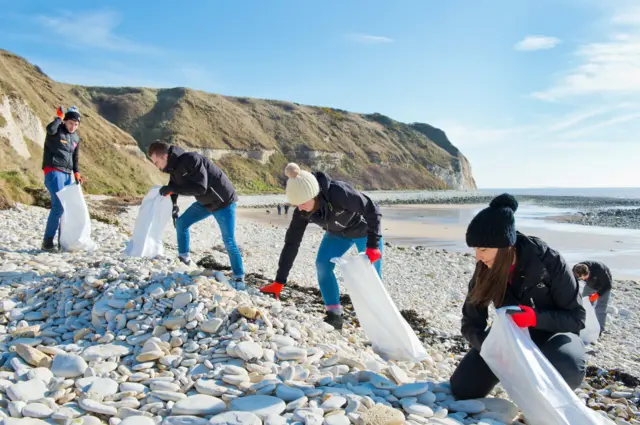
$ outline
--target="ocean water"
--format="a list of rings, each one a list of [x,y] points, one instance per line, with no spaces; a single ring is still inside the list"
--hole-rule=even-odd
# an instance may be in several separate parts
[[[479,189],[479,193],[485,193],[490,194],[506,192],[516,195],[560,196],[604,197],[619,198],[640,199],[640,187],[619,187],[617,188],[494,188],[496,189],[487,188]]]
[[[617,278],[640,279],[640,264],[637,260],[640,256],[640,230],[590,226],[568,223],[560,223],[549,218],[577,212],[570,208],[547,207],[521,202],[516,214],[516,226],[518,230],[527,235],[539,237],[562,254],[566,261],[572,265],[580,261],[591,260],[602,261],[609,266]],[[453,204],[447,208],[434,208],[426,205],[406,208],[383,207],[383,219],[401,221],[408,224],[416,222],[445,227],[452,231],[446,239],[433,237],[428,234],[415,234],[415,236],[395,238],[388,234],[387,240],[397,243],[411,245],[419,245],[461,252],[473,252],[465,243],[465,233],[468,223],[484,206],[467,208]]]

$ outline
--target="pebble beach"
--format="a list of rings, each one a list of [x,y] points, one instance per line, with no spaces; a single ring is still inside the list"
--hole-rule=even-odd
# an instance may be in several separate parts
[[[312,229],[307,232],[291,275],[292,283],[279,301],[261,295],[256,288],[274,276],[286,229],[252,220],[238,220],[236,233],[244,258],[248,291],[236,291],[228,284],[228,259],[222,248],[219,231],[211,218],[192,227],[192,256],[201,265],[185,266],[175,260],[175,234],[171,226],[165,230],[165,256],[154,260],[126,258],[122,254],[137,214],[137,207],[130,207],[118,217],[119,227],[94,221],[92,236],[99,248],[94,253],[44,253],[38,250],[47,213],[44,208],[21,206],[0,213],[0,333],[0,424],[107,424],[112,425],[275,424],[523,424],[527,422],[499,386],[489,398],[462,402],[452,399],[447,381],[466,348],[459,335],[460,311],[474,262],[470,255],[415,246],[386,245],[382,275],[388,292],[424,343],[430,357],[420,362],[387,361],[374,353],[345,298],[349,319],[342,333],[323,323],[313,263],[322,232]],[[588,377],[576,395],[590,407],[618,424],[640,424],[640,394],[637,302],[640,298],[640,285],[634,281],[616,281],[607,330],[600,341],[590,348]]]

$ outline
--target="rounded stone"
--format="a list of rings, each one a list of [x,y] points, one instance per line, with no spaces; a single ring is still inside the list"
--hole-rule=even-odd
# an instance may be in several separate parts
[[[218,414],[226,409],[226,404],[221,400],[213,396],[201,394],[189,396],[176,402],[171,410],[172,414],[177,415],[196,415],[205,416]]]
[[[284,401],[276,397],[260,395],[256,395],[254,396],[250,396],[238,398],[231,401],[230,405],[230,409],[233,410],[249,412],[253,413],[262,419],[272,414],[279,415],[285,410],[286,406]]]
[[[86,361],[80,356],[76,354],[57,354],[54,358],[51,368],[51,372],[57,377],[72,378],[83,375],[88,367]]]
[[[222,413],[211,418],[209,422],[210,425],[262,425],[262,420],[255,414],[250,412],[238,411],[231,411]]]

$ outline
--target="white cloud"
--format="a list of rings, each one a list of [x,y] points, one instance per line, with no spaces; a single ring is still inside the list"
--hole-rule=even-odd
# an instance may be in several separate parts
[[[559,38],[547,36],[539,36],[531,35],[526,37],[522,40],[517,43],[514,47],[516,50],[523,51],[533,51],[540,50],[551,49],[557,46],[561,41]]]
[[[364,44],[382,44],[395,42],[392,38],[381,36],[362,34],[351,34],[347,37],[356,42]]]
[[[580,96],[593,95],[638,96],[640,92],[640,8],[634,6],[623,9],[616,9],[609,17],[609,33],[601,40],[588,43],[579,46],[574,53],[578,61],[578,65],[564,73],[552,86],[547,89],[533,94],[535,98],[549,101],[560,100]]]
[[[116,34],[115,31],[122,20],[118,13],[107,10],[74,13],[63,12],[55,17],[39,15],[34,19],[54,35],[59,37],[58,43],[70,46],[82,46],[118,52],[155,54],[160,52],[158,48],[138,43]]]

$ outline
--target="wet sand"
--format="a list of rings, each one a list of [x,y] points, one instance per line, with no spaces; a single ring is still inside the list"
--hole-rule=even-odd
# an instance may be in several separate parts
[[[518,230],[526,234],[539,237],[561,253],[570,265],[585,260],[597,260],[605,262],[612,270],[616,279],[640,279],[640,230],[604,228],[564,223],[558,223],[552,219],[520,219],[516,218]],[[465,239],[466,227],[476,211],[485,206],[477,204],[453,205],[446,204],[422,206],[406,205],[382,207],[383,218],[383,232],[385,240],[393,244],[409,246],[416,245],[462,252],[473,252],[466,246]],[[249,219],[274,226],[287,227],[293,210],[289,209],[289,215],[278,215],[276,209],[269,209],[270,214],[266,214],[266,209],[253,209],[239,208],[238,212],[239,218]],[[319,226],[311,225],[308,231],[323,232]]]

